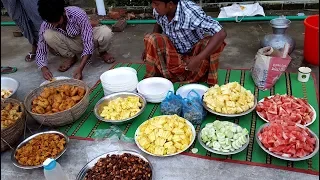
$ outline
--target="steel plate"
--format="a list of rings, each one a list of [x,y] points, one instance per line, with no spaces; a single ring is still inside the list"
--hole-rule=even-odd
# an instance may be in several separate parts
[[[270,125],[270,123],[266,123],[260,127],[256,133],[256,140],[259,145],[264,151],[272,156],[276,157],[277,158],[290,161],[300,161],[312,158],[315,154],[316,155],[319,149],[319,140],[315,133],[310,130],[309,128],[302,126],[300,127],[306,128],[312,135],[316,140],[316,142],[314,152],[304,157],[300,158],[290,158],[281,156],[274,153],[265,148],[263,144],[261,142],[258,137],[258,135],[263,129],[264,128]]]
[[[149,160],[142,155],[136,152],[128,150],[125,150],[121,151],[114,151],[102,154],[93,159],[89,162],[81,169],[76,178],[76,180],[84,180],[85,176],[89,169],[93,168],[96,163],[100,159],[106,157],[108,155],[121,155],[125,153],[131,154],[135,156],[140,158],[149,163],[151,169],[152,175],[152,180],[154,177],[154,172],[151,164]]]
[[[35,137],[44,134],[57,134],[64,137],[66,141],[66,143],[64,147],[64,150],[58,154],[56,158],[54,158],[55,160],[62,156],[62,154],[64,154],[67,148],[69,141],[69,137],[63,133],[58,131],[47,131],[43,132],[37,133],[27,138],[18,145],[14,150],[11,155],[11,159],[14,165],[17,167],[24,169],[33,169],[43,167],[43,165],[31,166],[27,166],[19,164],[15,157],[16,152],[19,148],[23,146]]]

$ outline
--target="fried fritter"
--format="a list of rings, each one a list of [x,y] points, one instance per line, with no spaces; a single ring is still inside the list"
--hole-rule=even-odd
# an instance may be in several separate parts
[[[16,151],[15,157],[19,163],[20,164],[22,165],[33,166],[42,164],[47,158],[54,158],[63,151],[63,150],[65,146],[66,142],[65,138],[57,134],[44,134],[35,137],[23,146]]]
[[[42,114],[50,114],[63,111],[71,108],[83,98],[86,92],[84,88],[79,87],[70,85],[62,85],[58,87],[50,87],[46,88],[41,92],[39,96],[32,101],[32,106],[31,110],[33,113]]]
[[[10,126],[16,122],[22,115],[22,113],[19,104],[13,103],[8,103],[1,111],[1,129],[6,128]]]

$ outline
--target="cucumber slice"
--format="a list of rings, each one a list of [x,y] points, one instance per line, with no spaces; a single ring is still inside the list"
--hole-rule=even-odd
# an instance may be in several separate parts
[[[236,127],[232,127],[232,132],[236,133],[237,132],[237,128]]]
[[[232,131],[227,131],[225,134],[227,138],[232,138],[234,134]]]
[[[215,141],[214,143],[213,141],[213,148],[221,148],[221,144],[219,142]]]
[[[190,151],[195,154],[198,152],[198,149],[196,148],[194,148]]]
[[[225,152],[226,152],[226,153],[231,151],[227,149],[223,149],[220,151]]]
[[[236,127],[238,128],[236,128],[238,133],[241,133],[243,130],[244,129],[239,126]]]
[[[226,146],[223,146],[223,149],[228,149],[229,150],[233,147],[230,145]]]

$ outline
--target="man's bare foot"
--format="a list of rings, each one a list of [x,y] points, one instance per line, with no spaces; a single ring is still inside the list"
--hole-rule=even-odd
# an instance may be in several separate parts
[[[58,70],[61,72],[64,72],[71,68],[77,61],[77,57],[75,56],[72,58],[70,58],[64,61],[60,66]]]
[[[106,52],[102,52],[104,53],[100,53],[100,57],[104,60],[103,61],[109,64],[110,64],[114,62],[115,62],[115,60],[113,56]]]

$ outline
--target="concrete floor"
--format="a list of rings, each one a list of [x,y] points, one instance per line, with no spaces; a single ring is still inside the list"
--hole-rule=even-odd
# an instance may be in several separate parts
[[[318,179],[318,176],[309,175],[279,170],[235,164],[226,163],[197,159],[190,157],[178,155],[170,158],[150,158],[157,172],[156,179],[172,179],[176,180],[183,179],[189,180],[196,179],[272,179],[278,180],[283,179]],[[222,23],[228,34],[227,41],[227,45],[220,59],[220,68],[250,68],[253,63],[254,57],[259,47],[259,43],[263,36],[272,32],[271,28],[267,22],[244,22],[240,23]],[[12,32],[17,27],[1,27],[1,66],[15,66],[19,69],[16,73],[5,75],[16,79],[21,83],[17,94],[17,98],[22,101],[27,93],[40,85],[44,80],[40,72],[37,68],[34,62],[28,63],[24,61],[24,57],[29,52],[30,47],[26,39],[22,37],[16,38],[12,36]],[[141,62],[140,58],[143,47],[142,37],[145,33],[152,31],[152,25],[139,25],[135,26],[128,26],[124,32],[115,34],[111,52],[115,57],[118,62]],[[59,161],[67,172],[70,179],[75,179],[75,176],[86,162],[86,155],[84,149],[93,142],[72,140],[68,150]],[[10,160],[10,151],[1,153],[1,178],[8,180],[18,179],[35,180],[44,179],[41,169],[35,170],[22,170],[14,167]],[[287,32],[296,40],[296,50],[291,54],[292,60],[289,70],[296,70],[303,63],[303,49],[304,29],[303,22],[293,22]],[[93,58],[93,63],[86,66],[83,79],[89,86],[93,86],[103,72],[109,69],[111,66],[104,63],[95,55]],[[58,72],[57,69],[61,63],[60,58],[51,56],[50,55],[49,66],[54,76],[67,76],[71,77],[73,71],[78,64],[65,73]],[[28,118],[28,123],[32,129],[36,129],[38,125]],[[317,75],[319,77],[319,68],[314,66],[310,66]]]

